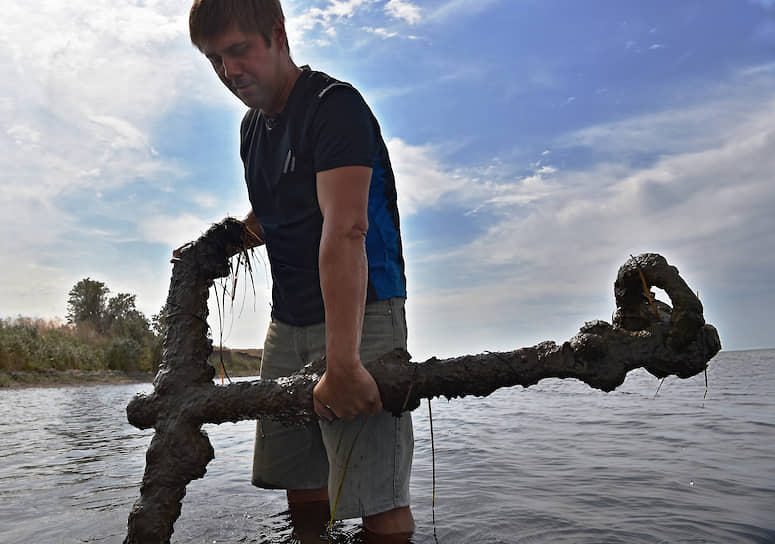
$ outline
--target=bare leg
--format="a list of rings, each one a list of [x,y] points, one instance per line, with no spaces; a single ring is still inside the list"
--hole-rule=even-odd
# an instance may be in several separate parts
[[[414,521],[410,507],[406,506],[374,515],[363,517],[363,524],[367,544],[400,544],[408,542],[414,530]]]
[[[287,490],[287,495],[291,520],[293,525],[295,535],[302,544],[317,544],[321,543],[320,536],[326,526],[330,515],[327,489],[297,490]]]
[[[323,502],[329,502],[327,488],[321,488],[319,489],[286,490],[287,498],[289,504],[296,503]]]

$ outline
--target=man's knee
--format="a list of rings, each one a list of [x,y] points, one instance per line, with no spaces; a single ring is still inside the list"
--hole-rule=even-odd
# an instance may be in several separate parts
[[[413,532],[415,526],[410,506],[398,508],[377,514],[363,517],[363,525],[367,536],[373,539],[367,541],[376,543],[379,542],[406,542]]]
[[[288,503],[291,504],[312,503],[317,502],[328,502],[328,492],[327,488],[320,488],[318,489],[310,489],[288,490],[286,491]]]

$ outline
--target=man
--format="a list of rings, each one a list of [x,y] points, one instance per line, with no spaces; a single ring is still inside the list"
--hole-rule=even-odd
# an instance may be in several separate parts
[[[314,391],[314,405],[321,422],[310,427],[287,428],[268,420],[258,421],[252,482],[258,487],[286,489],[291,514],[332,506],[337,519],[361,517],[366,532],[406,540],[414,529],[408,490],[413,448],[412,423],[408,414],[396,419],[383,410],[377,385],[361,363],[406,344],[404,305],[406,291],[394,178],[379,126],[359,93],[351,86],[307,67],[298,68],[291,59],[279,0],[194,0],[190,14],[191,41],[207,56],[221,81],[250,108],[241,124],[241,152],[252,209],[244,221],[259,243],[266,243],[273,279],[272,319],[265,342],[261,377],[275,378],[292,373],[310,361],[326,356],[327,370]]]

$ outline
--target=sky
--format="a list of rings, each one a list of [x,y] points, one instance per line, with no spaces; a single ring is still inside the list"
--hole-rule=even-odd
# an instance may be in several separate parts
[[[293,59],[358,86],[379,120],[396,174],[408,284],[409,350],[417,360],[516,348],[571,338],[586,320],[611,319],[616,271],[633,253],[656,252],[665,256],[703,301],[707,321],[718,327],[725,350],[773,347],[775,326],[775,213],[775,0],[287,0],[283,3]],[[149,316],[158,312],[166,298],[171,271],[170,252],[226,216],[244,217],[249,207],[238,147],[238,127],[245,108],[222,85],[187,36],[188,3],[175,0],[62,2],[58,0],[7,0],[0,17],[0,316],[64,317],[69,288],[85,276],[106,283],[112,293],[136,293],[138,308]],[[221,321],[214,303],[210,305],[213,336],[231,347],[261,347],[269,317],[271,280],[265,253],[258,251],[255,264],[255,291],[243,287]]]

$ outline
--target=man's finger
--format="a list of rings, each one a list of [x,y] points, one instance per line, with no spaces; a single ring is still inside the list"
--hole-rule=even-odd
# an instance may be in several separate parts
[[[315,399],[313,404],[316,413],[322,418],[330,422],[334,421],[337,417],[335,413],[330,406],[322,404]]]
[[[375,402],[371,404],[370,408],[370,414],[368,415],[374,416],[378,415],[383,409],[383,406],[380,398],[378,398]]]

